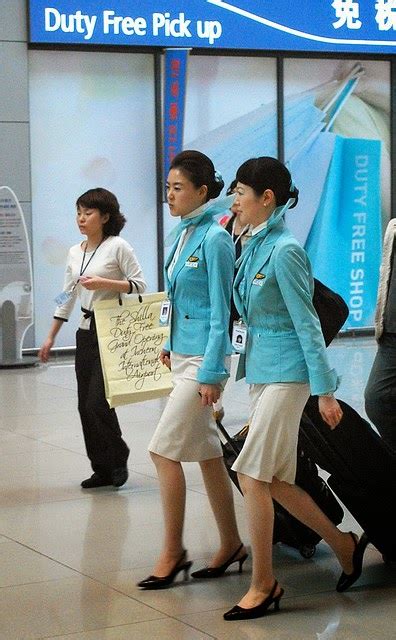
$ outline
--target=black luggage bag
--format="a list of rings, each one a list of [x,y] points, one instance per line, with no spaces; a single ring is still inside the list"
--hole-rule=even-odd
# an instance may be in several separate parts
[[[341,506],[324,480],[319,476],[317,466],[305,453],[299,444],[296,479],[296,483],[307,491],[318,505],[336,525],[342,521],[344,513]],[[321,539],[319,535],[291,515],[278,503],[274,500],[274,510],[275,514],[273,544],[280,542],[297,549],[304,558],[309,558],[313,556],[317,545]],[[236,487],[241,491],[236,473],[231,468],[242,447],[247,434],[247,426],[234,436],[230,437],[221,422],[217,421],[218,427],[226,442],[222,444],[224,459],[227,470]]]
[[[305,408],[300,427],[300,443],[307,455],[323,469],[329,473],[328,484],[343,504],[351,513],[366,533],[370,541],[382,554],[385,561],[396,561],[396,536],[394,526],[394,511],[396,503],[396,455],[374,430],[367,421],[345,402],[338,400],[343,410],[343,417],[340,423],[334,430],[330,430],[321,418],[318,408],[318,399],[311,396]]]

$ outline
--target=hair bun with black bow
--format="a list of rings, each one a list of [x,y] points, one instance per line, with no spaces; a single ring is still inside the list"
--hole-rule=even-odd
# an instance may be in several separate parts
[[[295,200],[289,208],[290,209],[294,208],[298,203],[299,191],[297,187],[292,182],[289,194],[290,198],[292,198]]]

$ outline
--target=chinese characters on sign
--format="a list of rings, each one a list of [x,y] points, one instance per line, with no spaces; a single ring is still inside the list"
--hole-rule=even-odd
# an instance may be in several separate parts
[[[165,57],[164,121],[164,172],[165,180],[168,173],[170,164],[175,156],[182,150],[183,137],[184,108],[186,73],[188,49],[167,49]]]
[[[166,133],[167,135],[167,162],[169,166],[176,154],[178,135],[178,124],[180,127],[181,122],[178,122],[178,100],[180,92],[179,80],[180,72],[180,59],[172,57],[170,61],[170,85],[169,89],[170,93],[170,97],[168,117],[169,119]]]
[[[360,19],[360,4],[358,0],[333,0],[332,7],[334,8],[337,21],[332,23],[335,29],[345,26],[349,29],[360,29],[363,23]],[[375,16],[375,20],[378,25],[379,30],[386,31],[392,29],[396,30],[396,0],[376,0],[373,6],[376,12]]]
[[[377,0],[375,7],[377,9],[376,18],[375,18],[378,25],[379,29],[383,31],[392,29],[396,30],[396,0]]]

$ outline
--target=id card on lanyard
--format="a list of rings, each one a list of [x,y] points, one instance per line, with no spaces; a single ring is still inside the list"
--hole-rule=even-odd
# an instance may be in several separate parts
[[[234,349],[237,353],[243,354],[246,352],[247,334],[247,325],[241,320],[233,322],[232,341],[232,345]]]
[[[58,295],[56,296],[55,301],[58,306],[62,306],[68,302],[72,296],[75,289],[79,281],[78,279],[69,291],[63,291]],[[87,264],[85,264],[85,260],[87,251],[87,240],[86,242],[80,269],[80,278],[84,274],[90,262],[91,262],[100,246],[105,239],[106,238],[102,238],[102,239],[96,247],[92,254],[88,260]]]
[[[58,295],[56,296],[54,300],[58,306],[61,306],[65,304],[69,301],[73,294],[73,292],[76,287],[78,283],[75,283],[71,289],[71,290],[67,291],[63,291]]]
[[[168,326],[170,323],[172,304],[169,298],[167,298],[162,302],[160,312],[159,321],[160,325],[164,326]]]

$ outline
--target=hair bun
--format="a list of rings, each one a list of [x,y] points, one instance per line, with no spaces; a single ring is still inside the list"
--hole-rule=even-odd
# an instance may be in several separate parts
[[[213,193],[211,193],[210,197],[213,198],[218,197],[218,196],[224,187],[224,181],[221,174],[216,170],[215,170],[214,174],[215,188],[213,189]]]
[[[294,184],[292,181],[291,187],[289,193],[290,198],[292,198],[295,200],[289,208],[290,209],[294,208],[298,203],[299,190],[298,189]]]

